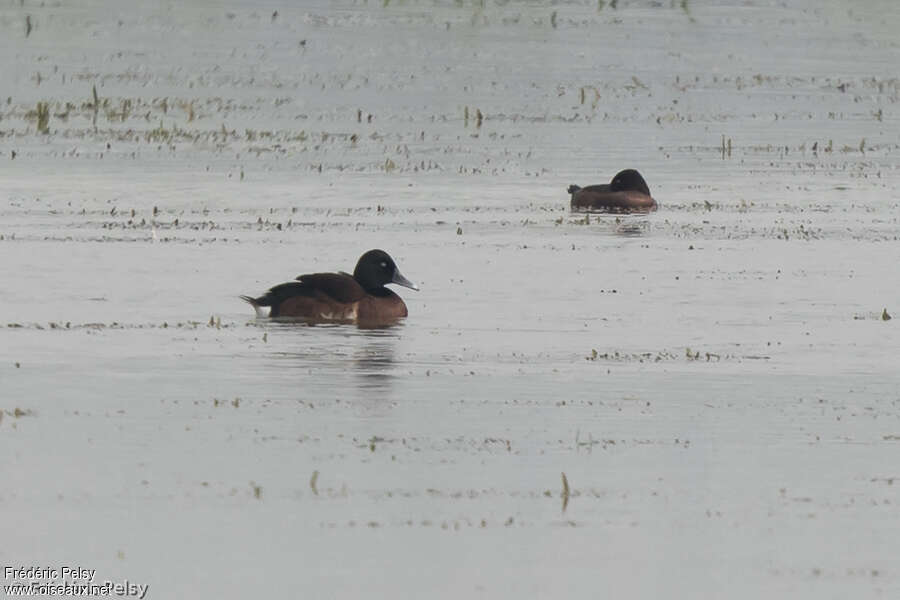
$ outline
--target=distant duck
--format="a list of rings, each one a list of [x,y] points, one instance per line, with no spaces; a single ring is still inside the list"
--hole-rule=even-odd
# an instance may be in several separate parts
[[[647,212],[656,210],[658,206],[656,201],[652,198],[648,185],[638,171],[633,169],[628,169],[618,172],[609,184],[591,185],[583,188],[576,185],[570,185],[567,192],[571,194],[571,209],[588,209],[609,212]]]
[[[239,296],[255,308],[258,317],[267,316],[261,307],[270,307],[268,318],[293,318],[316,322],[354,322],[364,324],[375,324],[388,323],[407,316],[409,311],[400,296],[384,286],[393,283],[417,290],[417,286],[402,275],[391,257],[383,250],[370,250],[361,256],[352,275],[343,272],[306,274],[298,276],[296,280],[276,285],[260,297]]]

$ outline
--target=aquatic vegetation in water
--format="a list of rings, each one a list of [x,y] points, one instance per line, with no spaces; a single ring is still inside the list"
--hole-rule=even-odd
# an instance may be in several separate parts
[[[49,133],[49,104],[46,102],[38,102],[36,111],[37,115],[37,129],[39,133],[45,134]]]
[[[724,134],[722,136],[721,149],[721,153],[723,161],[726,157],[731,158],[732,154],[732,139],[729,137],[726,145],[726,138]]]

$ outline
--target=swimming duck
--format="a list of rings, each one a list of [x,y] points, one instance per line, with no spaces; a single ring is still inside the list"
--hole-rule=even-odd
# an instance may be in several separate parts
[[[377,249],[368,251],[360,257],[352,275],[343,272],[306,274],[298,276],[296,280],[274,286],[260,297],[239,296],[256,309],[257,316],[266,316],[261,307],[271,307],[268,316],[272,318],[295,318],[317,322],[334,321],[343,322],[376,323],[391,321],[408,316],[408,310],[400,296],[384,286],[390,282],[416,290],[420,289],[400,273],[394,261],[386,252]]]
[[[627,169],[617,173],[609,184],[592,185],[583,188],[576,185],[570,185],[567,192],[571,194],[571,208],[576,209],[590,209],[611,212],[646,212],[656,210],[658,205],[651,195],[646,182],[637,170]]]

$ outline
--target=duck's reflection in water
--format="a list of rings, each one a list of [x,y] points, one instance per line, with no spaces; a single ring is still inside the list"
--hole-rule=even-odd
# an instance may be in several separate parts
[[[617,221],[613,230],[614,235],[624,237],[642,237],[648,235],[650,228],[650,223],[648,219],[644,218],[642,219],[630,219]]]
[[[359,388],[365,393],[382,392],[386,396],[390,393],[395,377],[395,356],[396,344],[399,337],[398,332],[393,328],[366,328],[359,327],[358,345],[354,348],[352,361],[354,374]]]
[[[596,228],[605,233],[623,237],[640,237],[648,235],[651,230],[651,222],[646,213],[618,214],[608,211],[573,209],[571,212],[573,216],[585,215],[577,219],[583,224]]]
[[[317,325],[277,323],[270,330],[269,343],[277,348],[267,354],[269,367],[283,374],[286,366],[290,368],[290,386],[303,397],[321,400],[327,399],[376,401],[390,398],[395,378],[395,351],[403,326],[400,322],[388,326],[342,325]],[[296,371],[301,371],[304,375],[298,380]]]

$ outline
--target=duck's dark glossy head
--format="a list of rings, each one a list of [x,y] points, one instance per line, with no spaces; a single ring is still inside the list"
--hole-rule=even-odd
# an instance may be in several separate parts
[[[650,197],[651,195],[648,185],[638,171],[633,169],[626,169],[616,174],[610,184],[610,191],[637,191],[645,194]]]
[[[407,279],[401,274],[392,258],[385,251],[375,249],[367,252],[361,256],[354,270],[353,277],[366,291],[377,290],[387,284],[393,283],[416,290],[420,289],[415,284]]]

